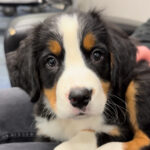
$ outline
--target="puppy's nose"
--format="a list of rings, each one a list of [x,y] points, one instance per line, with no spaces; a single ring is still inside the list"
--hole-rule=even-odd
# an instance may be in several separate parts
[[[91,90],[84,88],[74,88],[76,89],[72,89],[70,92],[69,97],[70,102],[72,105],[73,106],[81,109],[86,106],[87,106],[90,100],[91,100],[92,90]]]

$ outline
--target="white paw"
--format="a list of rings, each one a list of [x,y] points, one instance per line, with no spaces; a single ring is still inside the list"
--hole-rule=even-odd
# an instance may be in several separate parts
[[[96,138],[94,133],[92,132],[86,132],[84,131],[77,134],[77,135],[68,141],[65,142],[57,146],[54,150],[96,150]]]
[[[108,143],[103,145],[97,149],[95,150],[123,150],[123,143],[119,142],[110,142],[112,143]]]
[[[95,150],[97,149],[92,147],[94,146],[90,146],[93,144],[89,145],[88,143],[82,143],[82,141],[78,143],[69,142],[65,142],[57,146],[54,150]]]
[[[55,148],[53,149],[56,150],[72,150],[72,146],[67,142],[65,142],[59,145]]]

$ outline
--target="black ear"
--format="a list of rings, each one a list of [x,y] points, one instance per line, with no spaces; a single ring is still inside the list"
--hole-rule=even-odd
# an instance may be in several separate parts
[[[92,9],[94,10],[89,11],[89,13],[92,17],[93,18],[97,19],[98,21],[101,17],[101,12],[103,11],[97,11],[96,9]]]
[[[32,42],[36,41],[35,36],[37,39],[37,35],[35,35],[35,33],[38,34],[38,33],[40,29],[41,25],[39,25],[33,29],[30,33],[25,40],[21,41],[20,47],[18,48],[17,53],[17,63],[18,71],[18,79],[16,80],[20,80],[17,82],[17,86],[18,86],[22,88],[31,96],[31,100],[32,102],[36,102],[40,97],[41,93],[41,87],[39,74],[38,65],[34,49],[34,43]]]
[[[108,32],[110,39],[110,43],[111,59],[111,82],[114,90],[124,91],[126,88],[132,77],[133,69],[136,64],[136,51],[137,51],[135,46],[124,32],[119,29],[115,27],[115,28],[111,26],[112,27],[108,27]]]
[[[36,61],[34,57],[31,58],[34,59],[30,62],[32,63],[30,67],[30,73],[29,74],[31,78],[30,77],[31,81],[30,84],[31,82],[31,89],[30,94],[31,98],[31,102],[35,102],[38,101],[39,97],[40,99],[41,91],[41,85],[40,80],[38,67],[36,65]]]

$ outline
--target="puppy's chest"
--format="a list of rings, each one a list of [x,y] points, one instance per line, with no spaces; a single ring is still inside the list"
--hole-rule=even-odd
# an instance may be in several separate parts
[[[108,132],[114,128],[114,126],[112,126],[104,124],[104,120],[98,116],[94,117],[92,117],[81,119],[59,119],[49,120],[49,121],[44,118],[38,117],[36,117],[36,128],[38,129],[37,134],[40,135],[52,138],[53,139],[59,140],[62,141],[67,140],[71,138],[79,132],[83,130],[85,130],[89,129],[93,130],[97,132]]]

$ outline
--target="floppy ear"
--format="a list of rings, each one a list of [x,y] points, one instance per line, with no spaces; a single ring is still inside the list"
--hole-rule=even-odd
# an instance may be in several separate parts
[[[39,74],[39,71],[36,65],[36,62],[34,57],[31,58],[34,59],[30,62],[33,64],[29,64],[32,66],[28,66],[31,68],[29,68],[30,70],[29,74],[31,81],[30,79],[31,87],[30,95],[31,97],[31,102],[35,102],[38,101],[39,97],[40,99],[41,91],[41,86]]]
[[[31,96],[31,100],[32,102],[36,102],[40,97],[41,91],[40,77],[39,76],[38,64],[36,60],[36,56],[34,50],[34,44],[33,42],[37,40],[34,38],[38,36],[34,34],[36,33],[37,34],[41,27],[41,25],[38,25],[38,26],[34,28],[32,32],[28,35],[26,39],[22,41],[21,42],[20,46],[17,51],[17,55],[18,77],[18,86],[22,88]]]
[[[114,90],[118,90],[124,92],[125,89],[126,91],[126,86],[127,86],[131,79],[133,74],[132,74],[134,66],[136,65],[136,51],[137,51],[135,46],[131,41],[127,35],[122,31],[118,29],[111,26],[112,27],[108,27],[108,33],[110,38],[110,42],[111,60],[111,82]]]

